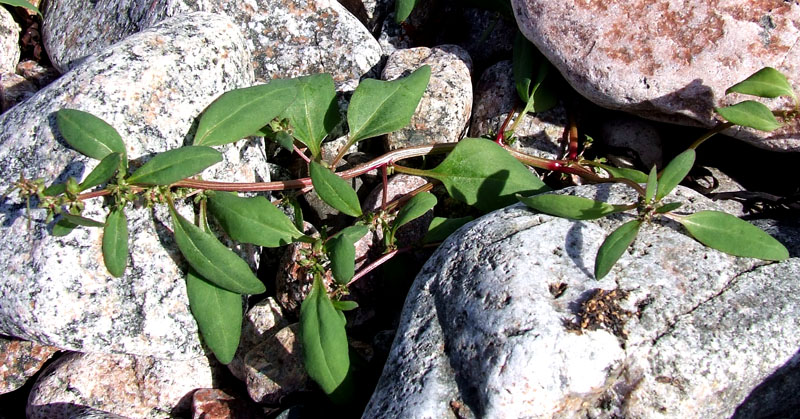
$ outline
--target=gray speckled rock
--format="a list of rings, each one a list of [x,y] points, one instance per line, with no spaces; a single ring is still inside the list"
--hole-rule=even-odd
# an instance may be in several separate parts
[[[533,42],[578,92],[599,105],[632,113],[648,118],[711,127],[715,122],[713,108],[737,102],[746,97],[741,95],[724,96],[726,89],[767,65],[785,73],[796,91],[800,90],[800,51],[796,42],[800,34],[800,6],[796,1],[768,0],[755,2],[747,0],[693,1],[684,2],[671,0],[639,1],[566,2],[555,0],[513,0],[512,4],[520,30]],[[759,147],[785,151],[800,151],[800,120],[795,119],[784,128],[766,134],[747,129],[728,132]],[[764,102],[776,107],[790,105],[791,99],[783,98]]]
[[[663,155],[661,138],[658,131],[651,123],[635,117],[625,116],[603,121],[601,128],[601,135],[599,139],[605,145],[614,149],[613,152],[628,156],[635,163],[637,168],[648,169],[654,165],[661,169]]]
[[[296,0],[237,2],[217,0],[99,0],[87,10],[85,3],[73,0],[55,0],[49,4],[44,24],[44,42],[49,55],[56,68],[63,71],[72,67],[87,55],[154,24],[165,17],[193,11],[204,11],[226,14],[239,25],[251,52],[256,78],[265,80],[325,72],[331,73],[338,85],[351,83],[350,90],[355,87],[356,81],[379,62],[381,51],[379,44],[359,21],[335,0]]]
[[[382,80],[393,80],[407,75],[423,65],[429,65],[431,69],[431,77],[427,88],[409,125],[404,128],[387,135],[387,147],[393,149],[424,144],[457,142],[465,132],[472,110],[472,92],[471,71],[472,63],[468,54],[463,48],[453,45],[443,45],[433,48],[421,47],[396,51],[390,55],[382,74]]]
[[[274,298],[268,297],[255,305],[247,311],[243,324],[239,346],[232,361],[227,365],[233,375],[242,381],[246,381],[246,375],[244,363],[244,358],[249,351],[263,342],[265,338],[272,335],[284,327],[288,325],[288,321],[283,317],[282,310]]]
[[[10,72],[14,72],[20,57],[19,38],[20,28],[9,11],[4,8],[0,8],[0,73]]]
[[[795,354],[799,345],[800,285],[797,281],[800,259],[770,265],[753,259],[736,258],[705,247],[684,234],[673,223],[645,225],[633,245],[601,282],[592,277],[595,253],[607,233],[632,217],[626,213],[591,222],[579,222],[545,216],[518,204],[490,214],[467,225],[450,237],[426,264],[409,292],[391,355],[363,417],[454,417],[453,406],[466,406],[478,417],[729,417],[748,392]],[[635,196],[627,187],[606,185],[569,188],[560,193],[605,199],[613,203],[629,202]],[[682,201],[687,211],[715,208],[713,203],[692,191],[679,186],[669,199]],[[593,314],[603,314],[610,322],[601,324],[590,321]]]
[[[26,411],[28,418],[77,417],[86,413],[86,408],[93,410],[95,414],[103,413],[132,418],[162,418],[188,411],[191,405],[191,396],[195,389],[213,387],[214,370],[207,357],[175,361],[146,357],[117,355],[73,353],[60,358],[46,369],[31,390]]]
[[[311,390],[316,386],[306,372],[303,364],[302,353],[302,344],[298,338],[299,324],[294,324],[281,329],[276,333],[265,337],[262,342],[247,353],[244,360],[245,365],[247,389],[251,398],[258,403],[278,404],[282,398],[295,392]]]
[[[79,228],[61,239],[50,235],[52,224],[44,224],[45,211],[32,211],[33,230],[26,228],[25,203],[14,194],[0,203],[0,268],[4,273],[0,291],[4,297],[0,310],[0,333],[72,350],[153,355],[168,358],[189,358],[203,355],[195,323],[188,309],[182,268],[175,263],[181,261],[169,230],[171,223],[165,208],[159,206],[155,212],[142,207],[128,207],[131,255],[124,278],[112,278],[104,268],[100,247],[100,229]],[[68,175],[81,179],[98,163],[70,149],[56,132],[54,111],[67,107],[92,112],[118,129],[134,166],[155,153],[180,146],[189,140],[194,119],[216,96],[227,90],[252,84],[253,78],[244,42],[234,23],[222,16],[198,12],[171,19],[98,53],[22,104],[0,116],[0,152],[0,184],[9,185],[21,176],[64,181]],[[248,142],[240,142],[242,150],[225,150],[226,161],[204,172],[204,178],[251,182],[256,176],[255,166],[243,164],[243,156],[256,153]],[[85,215],[101,221],[106,216],[100,200],[87,201]]]
[[[30,377],[37,373],[45,362],[52,357],[54,353],[58,351],[58,348],[40,345],[29,341],[13,340],[0,337],[0,394],[13,391],[23,386]]]
[[[519,100],[514,81],[511,61],[506,60],[493,65],[482,74],[477,86],[475,96],[474,111],[470,128],[470,137],[480,137],[486,135],[496,135],[515,103]],[[512,148],[521,152],[539,157],[553,159],[558,158],[561,147],[561,141],[567,121],[566,111],[561,104],[546,112],[526,114],[515,130],[516,140],[511,144]],[[511,120],[507,129],[515,122]]]
[[[23,101],[32,96],[38,90],[35,84],[25,79],[24,77],[14,73],[0,73],[0,113],[4,112],[18,103]]]

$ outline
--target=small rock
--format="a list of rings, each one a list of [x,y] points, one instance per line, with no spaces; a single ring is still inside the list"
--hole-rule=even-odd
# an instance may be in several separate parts
[[[39,371],[43,364],[55,354],[59,349],[54,347],[40,345],[32,342],[0,338],[0,394],[11,392],[23,386],[28,379]]]
[[[662,164],[662,142],[658,131],[649,123],[641,119],[630,117],[621,117],[603,122],[601,128],[601,140],[604,145],[611,148],[611,153],[630,155],[631,159],[637,163],[636,168],[648,170],[654,165],[661,170]]]
[[[194,392],[192,396],[192,415],[193,419],[255,419],[265,416],[264,410],[256,406],[249,401],[236,398],[219,389],[212,389],[199,389]]]
[[[470,137],[480,137],[488,135],[495,136],[501,128],[508,114],[519,100],[514,81],[511,61],[506,60],[498,63],[487,69],[481,77],[476,89],[475,102],[475,108],[470,129]],[[559,104],[553,109],[543,112],[526,114],[515,130],[514,135],[515,140],[509,144],[514,149],[523,153],[543,158],[554,159],[558,158],[561,148],[561,142],[567,122],[566,112],[563,106]],[[515,121],[511,120],[506,128],[507,131]],[[517,112],[522,112],[521,105]]]
[[[28,230],[25,203],[14,194],[0,204],[3,240],[0,244],[0,267],[6,276],[0,287],[5,302],[0,306],[0,333],[73,350],[151,355],[169,358],[192,358],[203,355],[195,322],[189,310],[184,283],[184,268],[171,234],[169,212],[160,205],[153,211],[143,207],[129,207],[127,211],[131,254],[125,276],[116,279],[106,271],[101,254],[101,229],[79,228],[64,237],[52,236],[43,210],[31,211],[32,229]],[[225,90],[252,85],[253,77],[245,44],[237,27],[224,16],[196,12],[165,21],[101,52],[0,117],[0,162],[5,169],[0,175],[0,183],[10,185],[22,176],[63,182],[69,175],[81,179],[98,163],[68,148],[56,129],[55,112],[63,108],[81,109],[102,118],[120,132],[134,167],[156,153],[191,142],[191,128],[200,112]],[[249,142],[241,142],[223,149],[227,163],[218,164],[205,172],[203,177],[231,181],[252,181],[260,161]],[[86,201],[85,216],[103,221],[105,213],[100,200]],[[255,262],[255,248],[250,247],[248,261]]]
[[[281,308],[272,296],[267,298],[256,304],[247,311],[243,324],[239,346],[232,361],[227,365],[233,375],[240,380],[245,381],[246,377],[243,363],[245,355],[254,347],[263,342],[266,336],[270,336],[279,330],[288,325],[288,321],[284,318]]]
[[[38,89],[37,86],[23,77],[14,73],[4,73],[0,75],[0,102],[0,113],[4,112],[19,103],[34,95]]]
[[[517,29],[516,23],[511,19],[505,17],[494,11],[472,7],[468,7],[469,3],[457,0],[447,0],[443,12],[445,28],[440,29],[438,43],[456,44],[464,48],[472,58],[474,65],[474,70],[482,71],[491,65],[499,61],[511,58],[513,49],[513,44]]]
[[[16,68],[17,73],[29,81],[35,83],[38,87],[40,89],[51,83],[53,81],[60,77],[60,73],[52,67],[45,67],[33,60],[23,60],[25,61],[20,61]]]
[[[797,322],[800,258],[772,264],[753,259],[737,258],[701,245],[670,222],[646,224],[609,274],[599,282],[592,275],[597,249],[609,233],[630,218],[630,214],[617,214],[594,221],[574,221],[542,215],[519,203],[490,214],[463,227],[441,245],[417,277],[408,295],[395,342],[381,378],[363,416],[368,417],[449,417],[454,404],[467,407],[476,417],[496,417],[729,417],[748,393],[779,367],[796,356],[800,326]],[[635,201],[637,197],[627,186],[606,184],[567,188],[557,193],[602,199],[615,204]],[[666,200],[684,202],[682,210],[690,212],[717,208],[709,199],[680,186]]]
[[[149,27],[168,16],[194,11],[203,11],[224,14],[230,17],[239,27],[246,38],[257,80],[266,80],[318,73],[331,73],[338,86],[347,85],[351,91],[360,77],[369,71],[380,60],[381,50],[379,44],[355,17],[335,0],[284,0],[276,1],[258,0],[250,2],[226,2],[181,0],[168,2],[100,0],[87,7],[83,2],[72,0],[55,0],[49,3],[44,23],[44,42],[49,55],[55,67],[63,72],[75,66],[85,57],[132,34]]]
[[[577,91],[598,105],[662,121],[710,127],[718,123],[713,109],[753,97],[736,94],[727,96],[724,91],[767,65],[784,73],[796,91],[800,91],[800,51],[795,47],[800,31],[800,7],[793,1],[770,0],[756,3],[737,0],[725,0],[713,3],[698,1],[679,3],[669,0],[584,2],[579,5],[555,0],[511,0],[520,29],[539,49]],[[768,133],[736,128],[726,133],[763,148],[784,151],[800,151],[800,119],[795,119],[782,128]],[[764,101],[771,108],[788,108],[792,99],[783,97]]]
[[[387,148],[393,149],[426,144],[457,142],[465,133],[472,109],[471,59],[466,51],[456,45],[444,45],[432,48],[421,47],[396,51],[390,56],[382,73],[382,80],[393,80],[407,75],[423,65],[429,65],[431,69],[431,77],[427,88],[408,126],[387,135]]]
[[[191,396],[195,389],[213,387],[214,372],[207,357],[178,361],[172,361],[156,358],[121,355],[71,353],[60,358],[46,369],[34,386],[29,397],[27,411],[27,418],[73,417],[87,408],[125,417],[150,418],[162,418],[189,411],[191,404]]]
[[[19,39],[19,35],[21,30],[11,14],[6,8],[2,7],[0,10],[0,73],[13,73],[20,58]]]
[[[315,385],[305,370],[302,357],[302,346],[297,334],[299,329],[299,324],[294,324],[282,329],[273,335],[267,338],[258,346],[250,350],[245,357],[245,364],[247,377],[246,382],[249,395],[256,403],[278,404],[284,396],[301,391],[306,391],[314,389]]]

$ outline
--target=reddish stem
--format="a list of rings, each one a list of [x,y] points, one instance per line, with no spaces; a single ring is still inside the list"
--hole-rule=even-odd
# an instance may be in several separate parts
[[[497,144],[503,146],[505,138],[505,131],[512,118],[516,111],[516,102],[507,115],[496,136],[495,141]],[[520,115],[520,118],[524,116]]]
[[[308,157],[304,154],[303,150],[301,150],[295,145],[293,145],[294,150],[306,163],[310,163],[311,161],[309,157]]]
[[[381,166],[382,176],[382,202],[381,209],[385,211],[388,199],[388,165]]]

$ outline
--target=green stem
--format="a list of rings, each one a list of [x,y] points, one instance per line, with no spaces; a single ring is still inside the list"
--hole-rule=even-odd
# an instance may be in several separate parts
[[[723,122],[725,123],[720,123],[716,126],[700,137],[692,143],[689,147],[689,149],[695,149],[704,142],[708,139],[717,134],[735,125],[735,124],[728,122]]]

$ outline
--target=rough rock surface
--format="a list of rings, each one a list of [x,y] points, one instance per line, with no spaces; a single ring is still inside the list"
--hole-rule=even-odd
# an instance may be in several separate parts
[[[23,386],[29,378],[38,372],[42,366],[59,349],[54,347],[40,345],[32,342],[17,340],[12,340],[0,337],[0,394],[13,391]]]
[[[800,91],[800,49],[797,44],[800,33],[800,8],[796,1],[768,0],[754,2],[749,0],[691,1],[662,0],[646,2],[617,1],[595,2],[590,1],[568,2],[549,0],[512,0],[519,28],[559,70],[575,89],[590,100],[604,107],[623,110],[652,119],[709,126],[714,124],[713,108],[742,100],[744,95],[725,96],[725,90],[765,66],[774,67],[788,76],[796,91]],[[788,151],[800,151],[800,120],[796,119],[786,127],[766,134],[748,130],[731,131],[732,135],[764,148]],[[777,107],[789,105],[790,99],[784,98],[764,102]]]
[[[112,278],[101,261],[100,229],[80,228],[61,238],[50,236],[52,225],[45,223],[45,211],[32,211],[32,230],[28,231],[24,201],[13,194],[0,203],[1,236],[8,238],[0,243],[0,269],[5,273],[0,288],[4,299],[0,311],[0,333],[72,350],[125,353],[190,358],[203,354],[195,323],[189,311],[179,256],[170,232],[171,223],[164,207],[154,212],[142,207],[128,208],[131,256],[124,278]],[[248,55],[241,35],[233,22],[219,15],[195,13],[168,20],[97,54],[26,101],[0,116],[0,164],[3,168],[0,183],[9,185],[21,176],[63,182],[69,175],[81,179],[98,163],[68,148],[56,130],[54,111],[67,107],[91,112],[116,128],[121,133],[134,166],[155,153],[183,145],[189,138],[194,119],[219,93],[253,83]],[[241,163],[253,147],[241,150],[227,149],[225,156],[231,165],[220,164],[203,173],[205,178],[250,181],[257,177],[252,167]],[[105,214],[98,199],[86,202],[86,216],[103,221]]]
[[[14,72],[20,57],[19,38],[20,28],[9,11],[4,8],[0,8],[0,73]]]
[[[456,142],[462,137],[467,127],[472,110],[472,105],[471,58],[463,48],[453,45],[444,45],[432,48],[422,47],[399,50],[390,55],[382,74],[382,80],[393,80],[407,75],[423,65],[429,65],[431,69],[431,77],[427,88],[409,125],[387,136],[387,147],[392,149],[425,144]]]
[[[288,325],[288,321],[284,318],[280,307],[273,297],[269,297],[256,304],[247,311],[243,324],[239,346],[232,361],[228,364],[228,368],[234,376],[243,381],[247,378],[244,365],[244,358],[249,351],[264,341],[265,338],[272,335],[284,327]]]
[[[46,49],[55,67],[63,72],[77,64],[84,57],[128,36],[152,25],[165,17],[193,11],[203,11],[226,14],[239,26],[247,41],[257,79],[266,80],[325,72],[331,73],[338,84],[352,84],[351,89],[355,87],[355,81],[370,70],[380,60],[381,50],[379,44],[355,17],[335,0],[294,0],[237,2],[204,0],[167,0],[163,1],[143,0],[124,1],[118,0],[100,0],[92,4],[88,10],[84,2],[72,0],[55,0],[49,4],[44,24],[44,40]]]
[[[277,404],[285,396],[300,391],[311,390],[315,385],[305,370],[302,357],[302,347],[298,336],[299,324],[293,324],[264,339],[261,344],[250,350],[245,358],[246,383],[248,392],[251,398],[258,403]]]
[[[199,389],[192,393],[192,419],[254,419],[266,416],[265,412],[248,400],[243,400],[230,395],[223,391],[218,389]]]
[[[630,117],[618,117],[604,121],[601,126],[601,136],[599,140],[607,147],[611,148],[610,153],[622,155],[631,159],[637,168],[648,169],[654,165],[661,169],[663,156],[662,143],[658,130],[651,124],[638,118]]]
[[[451,236],[426,264],[409,293],[391,354],[364,417],[454,417],[453,406],[465,406],[478,417],[728,417],[754,387],[795,355],[798,347],[798,273],[800,258],[774,264],[726,255],[698,244],[671,222],[645,225],[631,247],[601,282],[592,277],[595,253],[607,234],[632,216],[622,213],[592,222],[580,222],[541,215],[519,203],[472,222]],[[602,185],[568,188],[562,192],[620,203],[629,202],[636,197],[627,187]],[[667,199],[683,201],[686,212],[715,208],[713,203],[690,190],[680,187]]]
[[[514,81],[511,61],[506,60],[493,65],[482,74],[476,89],[473,115],[469,133],[470,137],[481,137],[487,135],[494,137],[500,129],[508,114],[519,100]],[[516,150],[539,157],[554,159],[558,158],[561,148],[561,141],[567,122],[566,112],[563,106],[558,105],[554,108],[544,112],[526,114],[516,128],[514,135],[516,139],[510,146]],[[506,129],[510,128],[514,121],[512,119]]]
[[[172,361],[148,357],[139,357],[124,355],[90,354],[73,353],[60,358],[46,369],[35,384],[28,401],[27,418],[75,417],[89,409],[123,417],[154,418],[169,417],[188,410],[191,405],[192,394],[195,389],[211,387],[213,382],[213,368],[206,357],[177,361]]]
[[[19,103],[32,96],[38,89],[33,83],[25,79],[24,77],[14,73],[2,73],[0,76],[0,113],[4,112]]]

